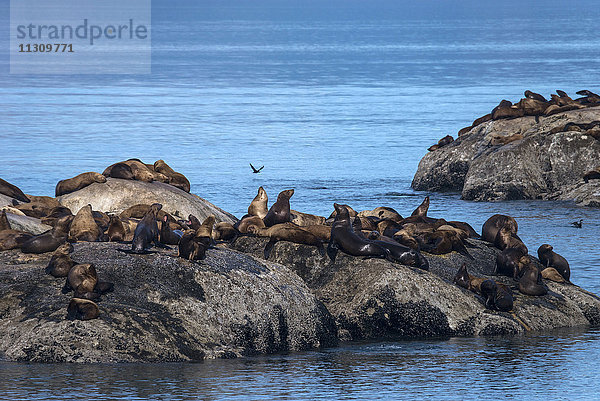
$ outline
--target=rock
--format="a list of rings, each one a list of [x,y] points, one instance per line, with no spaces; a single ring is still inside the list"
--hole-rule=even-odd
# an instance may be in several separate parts
[[[308,285],[336,319],[341,338],[359,340],[411,337],[493,335],[515,334],[533,330],[538,331],[566,327],[593,325],[600,325],[600,298],[573,285],[548,282],[549,294],[542,297],[533,297],[520,294],[517,289],[517,282],[507,277],[493,275],[496,255],[499,251],[483,241],[469,240],[471,246],[469,250],[476,260],[471,260],[455,252],[441,256],[425,254],[430,264],[430,272],[420,270],[378,259],[365,260],[339,253],[333,265],[313,247],[280,241],[275,245],[269,260],[285,265],[297,273]],[[515,300],[513,311],[506,313],[488,310],[484,306],[482,298],[453,284],[452,279],[462,262],[466,263],[471,274],[491,278],[511,286]],[[267,238],[241,237],[231,246],[235,249],[257,256],[261,255]]]
[[[70,209],[75,213],[88,203],[92,205],[92,210],[114,213],[119,213],[135,204],[151,204],[157,202],[163,205],[162,210],[185,219],[192,213],[202,222],[209,214],[214,214],[217,222],[228,222],[233,224],[237,221],[235,217],[196,195],[188,193],[170,185],[158,182],[149,183],[140,181],[108,178],[106,183],[94,183],[78,191],[61,196],[57,198],[60,203]]]
[[[598,205],[598,192],[592,180],[585,185],[582,177],[587,172],[599,166],[600,141],[584,132],[567,130],[566,123],[589,123],[600,119],[600,107],[591,107],[583,109],[570,111],[546,117],[539,117],[539,123],[531,116],[485,122],[473,128],[453,142],[424,156],[413,179],[412,186],[415,190],[438,191],[461,191],[463,199],[477,200],[550,199],[575,200],[582,205]],[[504,145],[491,145],[492,138],[509,136],[519,133],[524,138]]]
[[[67,321],[66,316],[71,294],[61,294],[64,279],[56,279],[43,272],[51,255],[25,255],[16,250],[0,252],[0,356],[10,361],[52,362],[141,362],[196,361],[208,358],[228,358],[246,355],[303,350],[336,345],[337,333],[332,317],[297,275],[281,265],[263,261],[228,249],[208,250],[206,260],[195,263],[174,256],[176,250],[164,250],[148,255],[131,255],[118,251],[124,245],[111,243],[77,243],[71,256],[75,261],[95,264],[100,280],[114,282],[114,292],[102,296],[99,318],[87,321]]]
[[[10,197],[3,194],[0,194],[0,206],[7,206],[5,205],[13,206],[13,198]]]
[[[15,230],[22,231],[34,234],[40,234],[49,230],[53,228],[48,225],[41,223],[40,219],[22,215],[18,215],[11,213],[6,213],[8,219],[12,229]]]

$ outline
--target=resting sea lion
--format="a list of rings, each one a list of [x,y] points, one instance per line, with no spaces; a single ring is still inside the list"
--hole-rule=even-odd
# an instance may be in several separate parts
[[[294,210],[290,211],[291,222],[299,226],[317,225],[325,223],[325,217],[315,215],[306,213],[299,212]]]
[[[554,268],[553,267],[549,267],[544,269],[541,271],[542,278],[552,281],[560,283],[566,283],[570,281],[565,280],[563,276]]]
[[[178,244],[179,256],[180,257],[190,260],[200,260],[205,258],[206,250],[210,247],[213,242],[212,235],[212,227],[215,221],[215,215],[209,215],[197,230],[187,230],[183,235]]]
[[[126,231],[125,227],[123,223],[119,217],[115,215],[111,215],[109,225],[107,231],[108,241],[113,242],[120,242],[125,241],[126,235]]]
[[[592,179],[600,179],[600,167],[599,167],[594,170],[592,170],[583,175],[584,182],[587,183]]]
[[[547,268],[552,267],[556,269],[566,281],[570,281],[570,269],[569,264],[565,258],[558,254],[553,251],[553,247],[548,244],[544,244],[539,247],[538,252],[538,256],[543,266]]]
[[[6,214],[5,210],[2,210],[0,213],[0,231],[7,230],[11,230],[12,228]]]
[[[338,205],[345,207],[349,214],[349,217],[354,218],[358,213],[348,205],[344,204],[340,204]],[[334,210],[328,218],[328,219],[326,220],[333,219],[337,216],[337,212],[334,208]]]
[[[486,280],[486,279],[479,277],[473,276],[468,273],[466,263],[463,263],[453,278],[453,282],[459,286],[473,292],[480,293],[481,289],[480,287],[482,282]]]
[[[130,166],[124,163],[120,162],[107,167],[102,174],[106,177],[109,177],[128,180],[134,180],[134,175],[132,170]]]
[[[263,219],[266,227],[269,227],[274,225],[291,221],[291,214],[290,205],[289,201],[294,193],[294,189],[288,189],[290,190],[285,190],[279,193],[277,200],[271,207]]]
[[[517,233],[518,227],[516,220],[510,216],[495,214],[488,219],[484,224],[482,228],[482,240],[489,242],[494,243],[498,232],[501,228],[505,226],[509,227],[512,232]]]
[[[30,199],[16,186],[0,178],[0,193],[14,199],[16,199],[21,202],[29,203]]]
[[[264,249],[264,257],[267,261],[272,250],[277,241],[287,241],[299,244],[303,244],[307,245],[316,246],[320,253],[324,256],[325,252],[323,245],[323,241],[319,238],[311,233],[299,227],[283,223],[274,225],[268,228],[257,229],[253,228],[254,233],[261,236],[270,238]]]
[[[159,160],[154,163],[153,167],[155,171],[164,175],[169,178],[169,184],[189,193],[190,191],[190,183],[188,179],[184,175],[180,173],[175,171],[162,160]]]
[[[250,227],[263,228],[265,227],[264,221],[258,216],[247,216],[236,222],[234,226],[239,232],[245,234],[250,232]]]
[[[73,242],[80,241],[84,241],[93,242],[98,241],[103,232],[97,225],[92,213],[92,206],[89,204],[80,209],[73,219],[69,231],[69,241]]]
[[[221,222],[216,224],[215,228],[213,230],[213,240],[229,241],[233,241],[240,234],[238,230],[236,230],[232,224],[227,222]]]
[[[248,215],[261,217],[259,218],[263,219],[267,214],[268,210],[267,205],[268,201],[268,197],[266,192],[262,186],[260,186],[257,194],[250,204],[248,208]]]
[[[73,251],[73,247],[71,243],[66,243],[57,248],[57,250],[53,254],[45,270],[46,273],[58,278],[67,276],[72,267],[76,265],[77,263],[71,259],[69,253]]]
[[[162,207],[162,205],[158,203],[153,203],[146,214],[137,225],[132,242],[131,252],[136,253],[143,253],[152,246],[152,243],[157,246],[162,246],[159,241],[159,232],[157,222],[156,220],[159,212]]]
[[[420,245],[421,249],[426,252],[439,255],[442,254],[446,254],[455,251],[471,259],[475,259],[470,255],[463,242],[457,234],[456,232],[450,231],[439,230],[432,232],[427,232],[417,237]]]
[[[523,135],[518,133],[506,136],[495,134],[491,135],[490,145],[494,146],[501,145],[503,146],[516,141],[521,140],[523,139]]]
[[[74,320],[76,319],[81,320],[89,320],[97,318],[99,315],[99,310],[98,305],[94,302],[86,299],[74,298],[70,302],[67,309],[67,320]]]
[[[358,213],[358,216],[362,218],[371,218],[375,220],[382,219],[386,219],[391,220],[396,222],[400,222],[404,218],[396,210],[390,207],[378,207],[374,209],[362,211]]]
[[[398,243],[397,241],[384,236],[380,236],[379,239],[371,241],[385,249],[387,249],[389,254],[387,260],[409,266],[413,266],[425,270],[429,270],[429,264],[426,258],[421,253],[416,250]]]
[[[542,277],[538,268],[534,264],[530,264],[525,271],[523,275],[519,281],[518,287],[520,292],[526,295],[539,296],[544,295],[549,291],[542,281]]]
[[[62,217],[69,216],[73,216],[73,215],[70,209],[62,206],[58,206],[50,210],[50,211],[45,217],[41,218],[41,222],[50,226],[54,226],[57,220]]]
[[[61,195],[67,194],[81,189],[95,182],[100,183],[105,183],[107,178],[103,175],[95,172],[86,172],[69,179],[62,180],[58,182],[55,191],[55,196],[57,197]]]
[[[336,215],[331,228],[331,238],[327,248],[327,253],[331,260],[334,262],[339,249],[346,253],[355,256],[365,256],[381,258],[387,258],[389,251],[381,246],[357,235],[352,228],[349,211],[345,206],[334,203]]]
[[[508,226],[503,226],[498,232],[494,241],[494,244],[498,249],[503,250],[511,248],[518,249],[524,255],[528,254],[528,249],[518,235],[512,231],[512,228]]]
[[[507,248],[497,255],[494,274],[504,275],[518,279],[530,263],[530,258],[519,249],[511,248]]]
[[[65,294],[73,290],[76,298],[95,299],[99,298],[99,294],[95,293],[94,290],[98,281],[96,270],[93,264],[86,263],[84,264],[76,264],[69,270],[62,292]]]
[[[36,254],[55,251],[57,248],[65,242],[69,231],[69,227],[74,216],[66,216],[57,220],[53,228],[46,232],[32,237],[21,245],[21,250],[25,253],[36,253]]]
[[[543,102],[547,102],[547,101],[541,94],[535,93],[529,90],[527,90],[524,92],[524,96],[529,99],[532,99]]]

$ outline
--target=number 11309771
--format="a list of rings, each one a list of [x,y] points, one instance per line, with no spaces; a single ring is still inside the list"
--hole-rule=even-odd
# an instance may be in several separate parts
[[[38,43],[33,44],[27,43],[29,44],[19,44],[19,53],[60,53],[58,52],[66,53],[70,53],[74,52],[72,44],[66,44],[56,43],[52,44],[50,43],[46,44],[42,43],[36,44]]]

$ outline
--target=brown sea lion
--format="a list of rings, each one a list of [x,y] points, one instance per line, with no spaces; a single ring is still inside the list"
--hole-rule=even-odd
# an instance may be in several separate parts
[[[584,182],[587,183],[592,179],[600,179],[600,167],[599,167],[594,170],[592,170],[583,175]]]
[[[162,205],[158,203],[154,203],[137,225],[132,242],[131,252],[136,253],[145,253],[153,244],[160,247],[164,246],[159,242],[159,232],[157,223],[158,213],[161,209]]]
[[[261,217],[259,218],[263,219],[265,217],[268,211],[267,202],[268,204],[268,197],[266,192],[262,186],[258,188],[258,192],[250,204],[248,208],[248,215]]]
[[[257,216],[246,216],[237,222],[234,226],[240,233],[250,233],[250,227],[254,227],[259,229],[265,227],[264,220]]]
[[[524,111],[516,105],[512,105],[512,103],[505,100],[502,100],[500,104],[492,111],[492,119],[496,120],[504,118],[515,118],[524,116]]]
[[[70,224],[74,217],[72,216],[65,216],[58,219],[52,229],[44,233],[32,237],[23,243],[21,247],[22,252],[27,253],[36,253],[36,254],[55,251],[56,249],[66,241],[69,231]]]
[[[0,251],[15,249],[21,248],[22,245],[33,237],[33,235],[29,233],[10,229],[0,230]]]
[[[304,213],[293,210],[291,210],[291,222],[299,226],[317,225],[324,224],[326,219],[322,216],[313,215],[313,214]]]
[[[122,219],[127,219],[131,218],[140,219],[144,217],[148,212],[151,209],[152,205],[148,204],[137,204],[132,206],[131,206],[120,213],[119,217]],[[161,220],[166,216],[168,216],[169,222],[173,229],[173,224],[171,223],[176,223],[175,218],[168,213],[163,210],[159,210],[158,213],[157,218]],[[177,228],[180,228],[178,224],[177,223]]]
[[[469,238],[480,238],[480,236],[468,223],[459,221],[448,221],[447,224],[453,227],[457,228],[466,232]]]
[[[184,233],[178,230],[175,231],[171,229],[169,223],[168,218],[169,217],[165,215],[161,221],[161,225],[159,235],[160,242],[167,245],[177,245]]]
[[[49,196],[44,196],[26,195],[32,203],[34,203],[38,205],[42,205],[50,209],[55,208],[61,206],[57,199]]]
[[[87,299],[73,298],[70,302],[67,309],[67,320],[89,320],[97,318],[99,315],[99,310],[98,305],[94,302]]]
[[[93,264],[87,263],[82,264],[76,264],[69,270],[62,292],[65,294],[73,290],[75,298],[95,299],[99,298],[99,294],[95,293],[94,290],[98,281],[97,273]]]
[[[74,192],[94,183],[105,183],[107,178],[103,175],[95,172],[86,172],[69,179],[62,180],[58,182],[55,191],[55,196],[58,197],[58,196]]]
[[[538,249],[538,257],[543,266],[547,268],[552,267],[556,269],[566,281],[570,281],[570,268],[569,264],[565,258],[553,251],[553,247],[548,244],[542,244]]]
[[[563,276],[554,268],[553,267],[549,267],[544,269],[541,271],[542,278],[552,281],[560,283],[566,283],[570,281],[565,280]]]
[[[525,98],[520,100],[517,105],[521,109],[522,109],[525,115],[532,116],[538,116],[543,114],[549,105],[548,101],[542,101],[534,99]]]
[[[153,167],[155,171],[164,175],[169,178],[169,184],[189,193],[190,191],[190,183],[188,179],[184,175],[180,173],[175,171],[162,160],[159,160],[154,163]]]
[[[89,204],[80,209],[73,219],[70,227],[68,239],[72,242],[83,241],[93,242],[98,241],[103,232],[98,225],[95,220],[92,213],[92,206]]]
[[[329,242],[329,241],[331,237],[331,227],[326,225],[320,224],[318,225],[314,225],[302,226],[303,230],[307,231],[318,238],[322,241],[325,242]]]
[[[103,175],[112,177],[112,171],[115,166],[119,164],[123,164],[127,165],[130,169],[134,180],[137,180],[145,182],[154,182],[154,175],[147,166],[143,163],[137,160],[128,160],[116,163],[108,167],[104,170]],[[117,178],[122,178],[120,177],[114,177]]]
[[[0,231],[7,230],[11,230],[12,228],[8,219],[5,211],[3,209],[0,213]]]
[[[324,257],[325,253],[325,250],[323,246],[323,241],[318,237],[300,227],[284,224],[277,224],[267,228],[258,229],[252,228],[255,234],[271,238],[264,248],[264,257],[267,261],[275,244],[279,241],[286,241],[301,244],[315,246]]]
[[[94,220],[102,232],[106,231],[110,223],[110,216],[107,214],[103,212],[99,211],[92,211],[92,215],[94,219]]]
[[[350,217],[352,218],[355,217],[358,213],[348,205],[344,204],[339,204],[339,205],[344,207],[348,210],[349,216]],[[334,210],[328,218],[327,220],[334,219],[337,215],[337,210]]]
[[[515,134],[505,136],[497,134],[494,134],[491,136],[490,145],[494,146],[501,145],[503,146],[516,141],[521,140],[524,138],[522,134],[517,133]]]
[[[213,238],[216,242],[217,240],[224,241],[233,241],[240,234],[238,230],[236,230],[232,224],[227,222],[221,222],[216,224],[213,230]]]
[[[487,219],[482,228],[482,240],[489,242],[494,243],[498,232],[501,228],[505,226],[509,227],[512,232],[517,233],[518,227],[517,223],[515,219],[509,216],[498,214],[496,214]]]
[[[185,231],[182,237],[179,242],[178,247],[179,252],[177,256],[190,260],[200,260],[205,258],[206,251],[209,247],[211,242],[211,238],[205,237],[196,237],[196,231],[191,229]]]
[[[106,177],[110,177],[115,178],[129,180],[134,180],[134,175],[132,170],[130,166],[122,162],[120,162],[110,166],[106,168],[102,174]]]
[[[73,247],[71,243],[66,243],[57,248],[57,249],[53,254],[45,270],[46,273],[58,278],[62,277],[66,277],[73,266],[74,266],[78,263],[72,260],[69,254],[73,251]]]
[[[285,190],[279,193],[277,200],[271,207],[263,219],[266,227],[269,227],[274,225],[291,221],[290,199],[294,193],[294,189],[288,189],[290,190]]]
[[[471,259],[475,259],[469,253],[460,237],[454,231],[445,231],[441,231],[427,232],[417,237],[421,250],[433,254],[446,254],[455,251]]]
[[[524,95],[527,99],[531,99],[536,100],[542,102],[547,102],[547,100],[540,94],[533,92],[529,90],[524,91]]]
[[[473,127],[474,126],[467,126],[469,127],[464,127],[460,129],[457,133],[458,138],[459,137],[469,132],[470,132]],[[438,145],[434,145],[432,146],[436,146]],[[430,150],[429,148],[428,150]],[[434,148],[433,150],[435,150]]]
[[[110,219],[109,224],[107,231],[108,241],[113,242],[120,242],[125,241],[126,235],[126,230],[124,225],[122,221],[118,216],[114,215],[110,215]]]
[[[530,263],[531,261],[529,256],[525,254],[521,250],[513,248],[507,248],[497,255],[494,274],[503,275],[517,279],[519,279],[522,274]]]
[[[454,139],[451,135],[447,135],[439,140],[437,143],[429,148],[427,149],[430,151],[436,150],[445,146],[449,144],[454,141]]]
[[[69,216],[74,216],[69,208],[63,206],[59,206],[50,210],[48,214],[45,217],[41,218],[41,223],[49,225],[53,227],[56,221],[62,217]]]
[[[538,296],[545,295],[548,291],[547,287],[543,283],[541,274],[538,268],[534,264],[530,264],[526,269],[519,281],[518,288],[520,292],[526,295]]]
[[[18,204],[13,207],[17,209],[22,212],[27,216],[36,218],[40,219],[46,217],[53,209],[45,204],[36,202],[29,202],[31,203]]]
[[[194,231],[200,228],[201,224],[197,217],[191,214],[188,217],[189,225]]]
[[[528,249],[518,235],[512,231],[512,227],[504,226],[498,232],[495,239],[494,244],[498,249],[503,250],[511,248],[517,249],[525,255],[528,253]]]
[[[212,233],[215,222],[215,216],[211,214],[203,221],[201,225],[196,231],[196,237],[204,237],[213,239],[212,238]]]
[[[481,117],[480,117],[473,121],[472,125],[473,126],[469,128],[475,127],[481,124],[492,120],[492,116],[491,113],[489,113],[485,115]]]
[[[335,219],[331,228],[331,237],[327,249],[327,253],[331,260],[335,261],[338,250],[353,256],[366,256],[380,258],[388,258],[389,251],[381,246],[356,234],[353,229],[351,224],[349,208],[344,205],[334,203],[334,207],[336,214]]]
[[[429,196],[426,196],[422,203],[412,212],[411,216],[425,217],[427,214],[429,208],[430,200]]]
[[[0,193],[14,199],[17,199],[18,201],[27,203],[31,201],[18,187],[0,178]]]
[[[394,208],[388,207],[384,207],[380,206],[372,210],[367,210],[359,212],[358,215],[359,217],[364,218],[387,219],[398,222],[404,219]]]
[[[481,289],[480,287],[482,282],[486,280],[486,279],[479,277],[473,276],[468,273],[466,263],[463,263],[453,278],[453,282],[459,286],[473,292],[480,293]]]

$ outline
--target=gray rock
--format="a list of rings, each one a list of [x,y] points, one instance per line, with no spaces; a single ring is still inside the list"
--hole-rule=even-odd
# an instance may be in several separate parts
[[[61,294],[64,279],[56,279],[43,273],[51,255],[25,255],[16,250],[0,252],[0,357],[14,361],[55,362],[137,362],[194,361],[210,358],[228,358],[246,355],[311,349],[335,345],[338,340],[333,318],[297,275],[281,265],[263,261],[228,249],[208,250],[206,260],[195,263],[173,256],[177,251],[162,251],[146,255],[129,255],[117,250],[125,245],[110,243],[77,243],[72,258],[77,261],[94,263],[100,280],[115,283],[114,292],[104,295],[99,303],[100,317],[87,321],[69,321],[64,318],[72,294]]]
[[[13,198],[10,197],[3,194],[0,194],[0,207],[10,205],[8,206],[13,206]]]
[[[40,234],[49,230],[53,228],[48,225],[41,223],[41,220],[39,219],[27,216],[13,214],[7,212],[6,214],[12,229],[27,232],[34,234]]]
[[[169,213],[186,219],[189,214],[193,214],[202,221],[210,214],[214,214],[217,222],[226,222],[233,223],[238,220],[232,215],[196,195],[188,193],[170,185],[158,182],[147,183],[141,181],[107,178],[107,183],[94,183],[78,191],[60,196],[56,199],[63,205],[67,207],[75,213],[87,204],[91,204],[94,210],[113,213],[119,213],[135,204],[151,204],[157,202],[162,204],[165,211]]]
[[[573,285],[549,283],[550,293],[542,297],[533,297],[520,294],[517,289],[517,282],[507,277],[493,275],[496,255],[499,251],[483,241],[469,240],[471,244],[470,252],[475,258],[474,262],[455,252],[441,256],[425,254],[430,263],[430,271],[427,272],[383,260],[358,258],[339,253],[334,264],[330,264],[329,259],[320,255],[316,248],[287,242],[277,242],[269,259],[287,266],[301,276],[335,318],[342,339],[364,340],[386,338],[402,338],[408,336],[457,336],[514,334],[532,330],[539,331],[558,328],[600,324],[600,298]],[[452,279],[463,262],[467,264],[469,272],[474,275],[492,278],[511,287],[515,300],[513,312],[507,313],[487,310],[479,296],[453,284]],[[236,249],[260,257],[267,241],[263,238],[241,237],[231,246]]]
[[[463,199],[474,200],[550,199],[575,200],[580,204],[591,206],[598,204],[598,191],[593,181],[585,184],[582,178],[586,172],[599,166],[600,141],[582,132],[571,131],[549,134],[553,128],[561,127],[570,122],[585,123],[600,120],[600,107],[591,107],[540,118],[538,124],[532,116],[492,121],[478,125],[448,145],[425,155],[420,162],[412,183],[413,189],[432,191],[461,191]],[[495,135],[506,136],[520,133],[524,138],[505,145],[491,145],[490,141]]]

